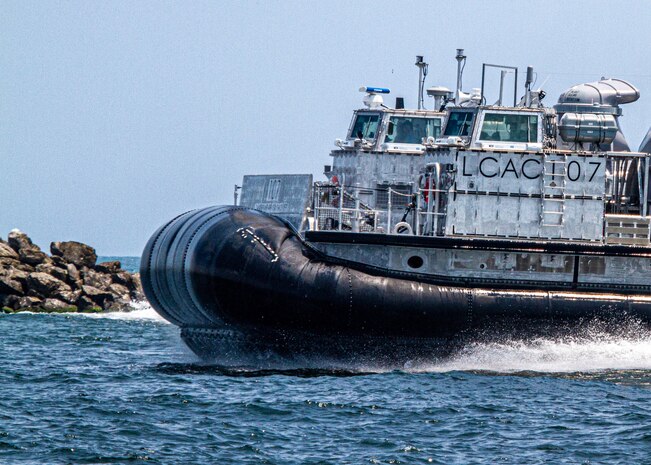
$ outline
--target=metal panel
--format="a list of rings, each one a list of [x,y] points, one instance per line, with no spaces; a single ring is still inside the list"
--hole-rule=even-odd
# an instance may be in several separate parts
[[[602,221],[604,213],[603,196],[605,189],[606,162],[603,156],[571,156],[530,153],[459,151],[456,162],[455,194],[450,197],[445,234],[511,237],[531,237],[588,240],[601,240],[603,236]]]
[[[240,205],[273,214],[288,220],[300,231],[303,225],[311,197],[311,192],[313,181],[312,175],[301,174],[301,175],[245,175],[243,181]]]
[[[316,243],[317,247],[329,255],[382,268],[463,279],[467,278],[508,280],[516,283],[524,281],[572,283],[574,276],[574,260],[579,259],[579,267],[577,277],[578,284],[585,287],[605,285],[612,286],[649,286],[651,282],[651,259],[642,257],[582,256],[545,253],[507,252],[475,250],[425,249],[416,247],[375,245],[352,243],[348,244]],[[410,258],[416,256],[421,257],[418,268],[410,266]]]
[[[610,257],[582,256],[580,262],[578,281],[582,284],[621,284],[647,286],[651,283],[651,259],[639,257]]]
[[[606,243],[611,244],[638,245],[649,245],[650,223],[650,219],[638,216],[630,215],[606,215],[606,222],[605,226],[606,236]]]

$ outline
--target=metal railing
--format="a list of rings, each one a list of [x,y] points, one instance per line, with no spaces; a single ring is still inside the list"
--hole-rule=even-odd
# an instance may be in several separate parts
[[[348,192],[342,186],[324,185],[316,185],[314,191],[314,213],[316,230],[346,230],[358,232],[375,232],[378,227],[377,220],[379,212],[371,208],[361,201],[358,195]]]
[[[380,189],[347,188],[343,186],[325,185],[314,185],[314,231],[345,231],[387,234],[442,235],[445,223],[445,209],[440,200],[449,194],[447,190],[431,188],[419,188],[413,193],[403,193],[389,187],[381,191],[388,194],[387,209],[373,208],[361,201],[361,191],[367,194],[375,192],[376,196]]]

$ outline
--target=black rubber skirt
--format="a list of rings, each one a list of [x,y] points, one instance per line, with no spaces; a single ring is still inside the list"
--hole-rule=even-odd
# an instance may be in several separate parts
[[[546,291],[500,290],[444,286],[431,281],[326,256],[307,243],[282,219],[259,211],[232,206],[221,206],[188,212],[170,221],[151,237],[142,255],[141,274],[144,291],[151,304],[164,318],[181,327],[184,340],[200,356],[210,358],[224,354],[233,355],[241,350],[268,348],[279,351],[335,354],[415,352],[441,346],[445,341],[457,340],[460,335],[480,332],[492,327],[526,330],[536,322],[552,326],[596,318],[639,318],[648,322],[651,312],[651,299],[641,296]]]

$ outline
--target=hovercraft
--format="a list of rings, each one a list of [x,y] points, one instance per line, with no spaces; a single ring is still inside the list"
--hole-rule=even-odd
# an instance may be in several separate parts
[[[596,319],[617,325],[628,319],[651,322],[651,254],[649,204],[650,142],[632,153],[619,127],[620,105],[638,100],[640,92],[628,82],[612,79],[576,86],[563,93],[554,109],[542,106],[543,90],[531,90],[533,72],[529,67],[522,100],[486,106],[483,87],[470,93],[438,87],[427,89],[437,110],[416,109],[388,108],[381,99],[388,89],[363,86],[365,108],[355,111],[346,140],[337,139],[332,164],[325,169],[326,181],[313,182],[311,175],[245,176],[238,205],[213,207],[184,213],[163,226],[150,239],[142,256],[141,275],[145,295],[160,315],[181,328],[181,337],[194,352],[206,359],[240,359],[245,354],[272,354],[343,359],[409,359],[440,354],[464,340],[497,328],[518,331],[534,328],[567,328]],[[466,56],[458,49],[459,74]]]

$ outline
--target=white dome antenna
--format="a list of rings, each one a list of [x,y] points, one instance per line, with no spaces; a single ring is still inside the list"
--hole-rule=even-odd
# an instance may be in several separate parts
[[[387,88],[373,87],[363,86],[359,88],[359,92],[367,92],[363,100],[364,105],[370,109],[380,108],[384,104],[382,96],[379,94],[389,94],[390,90]]]
[[[434,99],[434,109],[438,111],[442,111],[441,110],[447,102],[453,98],[453,92],[446,87],[440,86],[435,86],[427,89],[427,95]]]

